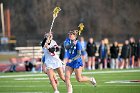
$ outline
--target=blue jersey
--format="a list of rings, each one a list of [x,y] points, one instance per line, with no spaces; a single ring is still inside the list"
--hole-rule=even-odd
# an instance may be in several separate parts
[[[70,45],[70,43],[71,43],[69,38],[66,38],[65,42],[64,40],[64,47],[68,45]],[[68,52],[66,51],[68,51],[65,47],[65,51],[64,58],[68,58]]]
[[[77,55],[77,51],[82,51],[82,47],[79,41],[77,41],[76,45],[72,46],[68,49],[67,48],[67,53],[66,53],[68,57],[68,59],[72,59],[73,58]],[[66,64],[66,65],[71,67],[74,68],[80,68],[78,67],[83,66],[82,60],[80,56],[79,58],[78,58],[75,60],[71,62]],[[70,44],[73,42],[69,41],[70,42],[66,42]]]

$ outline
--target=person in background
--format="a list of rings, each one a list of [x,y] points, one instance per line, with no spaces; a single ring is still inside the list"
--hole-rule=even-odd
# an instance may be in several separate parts
[[[129,44],[129,42],[130,41],[126,40],[124,45],[122,47],[121,53],[122,63],[120,69],[126,68],[127,70],[129,66],[129,59],[131,55],[131,48]]]
[[[106,68],[110,67],[110,63],[111,59],[110,54],[110,48],[109,39],[108,38],[104,38],[104,43],[107,48],[107,53],[106,60],[106,64],[104,68]]]
[[[107,68],[107,55],[108,51],[107,53],[107,47],[104,42],[104,40],[101,40],[101,44],[100,44],[98,52],[99,54],[99,67],[102,71],[102,68]]]
[[[12,72],[16,72],[17,60],[17,58],[10,58],[10,61],[11,65],[9,71]]]
[[[95,43],[93,39],[94,38],[89,38],[89,40],[87,44],[86,49],[88,56],[88,70],[92,70],[90,69],[95,70],[95,54],[97,50],[96,44]]]
[[[25,63],[25,70],[27,71],[31,71],[33,67],[33,64],[28,60],[26,60]]]
[[[84,37],[80,37],[80,41],[82,48],[81,54],[83,65],[83,70],[86,66],[85,67],[86,58],[86,53],[87,55],[86,50],[86,44],[88,44],[84,41]]]
[[[118,61],[119,49],[118,42],[115,41],[111,47],[110,47],[111,61],[110,63],[111,69],[118,69]]]
[[[140,68],[140,38],[137,44],[137,56],[138,64],[138,68]]]
[[[131,49],[130,47],[131,52],[130,65],[131,68],[134,68],[135,62],[136,50],[136,45],[135,40],[132,36],[130,39],[130,45]]]

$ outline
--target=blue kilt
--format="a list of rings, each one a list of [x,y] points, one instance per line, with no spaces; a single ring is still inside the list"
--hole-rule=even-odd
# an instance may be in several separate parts
[[[76,60],[66,64],[66,66],[68,66],[74,69],[78,69],[81,65],[81,68],[83,66],[82,59],[80,60]]]

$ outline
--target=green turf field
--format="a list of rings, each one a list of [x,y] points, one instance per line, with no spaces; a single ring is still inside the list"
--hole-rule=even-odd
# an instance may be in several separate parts
[[[140,69],[132,69],[134,70],[128,69],[130,70],[107,70],[99,71],[101,70],[91,71],[85,71],[84,70],[83,75],[90,76],[90,77],[95,76],[96,79],[98,84],[97,83],[97,87],[93,87],[90,83],[80,83],[75,80],[74,75],[72,75],[71,79],[74,91],[73,93],[140,93]],[[17,73],[0,73],[0,93],[53,93],[53,90],[50,84],[49,83],[48,77],[46,77],[46,75],[42,73],[31,73],[23,72],[19,72]],[[60,93],[66,93],[66,89],[65,84],[63,81],[59,80],[60,82],[59,87]],[[134,80],[139,80],[139,82],[131,82]]]

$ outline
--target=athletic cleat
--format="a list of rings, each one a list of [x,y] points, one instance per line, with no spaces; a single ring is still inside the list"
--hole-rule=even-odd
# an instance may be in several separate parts
[[[91,78],[90,82],[96,87],[96,83],[97,85],[95,78]]]
[[[55,91],[54,93],[61,93],[59,91]]]
[[[73,89],[71,84],[70,86],[71,90],[71,93],[73,93]]]
[[[71,84],[70,87],[70,92],[67,93],[73,93],[73,89]]]

